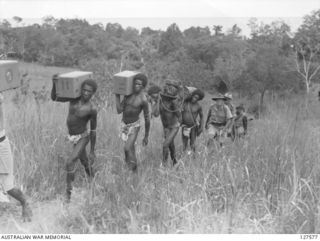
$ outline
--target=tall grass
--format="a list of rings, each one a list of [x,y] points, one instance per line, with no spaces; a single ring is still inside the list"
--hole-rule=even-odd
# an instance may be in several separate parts
[[[149,145],[145,149],[141,145],[143,129],[141,130],[137,145],[137,153],[139,161],[138,174],[133,174],[127,170],[123,160],[122,143],[118,136],[119,117],[112,108],[104,108],[99,111],[95,168],[97,172],[93,183],[89,184],[80,163],[77,169],[75,187],[70,205],[62,205],[62,197],[65,191],[65,177],[64,166],[70,152],[70,146],[65,142],[67,105],[45,101],[37,105],[34,99],[31,97],[18,105],[6,102],[7,116],[7,130],[14,152],[17,183],[21,185],[31,198],[38,220],[35,225],[21,232],[78,233],[314,233],[320,231],[319,218],[319,186],[320,182],[318,113],[313,110],[311,116],[305,117],[298,103],[284,102],[269,105],[268,112],[264,118],[249,123],[250,127],[248,138],[238,143],[227,142],[221,149],[207,149],[204,135],[198,140],[196,158],[179,153],[180,164],[173,168],[160,168],[161,159],[162,129],[159,119],[153,119]],[[181,150],[180,132],[176,139],[177,149]],[[204,105],[205,113],[210,103],[206,100]]]

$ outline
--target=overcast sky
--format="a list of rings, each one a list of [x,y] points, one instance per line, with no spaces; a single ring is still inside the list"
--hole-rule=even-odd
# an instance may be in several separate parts
[[[45,16],[51,15],[57,18],[86,18],[90,23],[103,22],[117,22],[123,25],[124,27],[131,26],[138,28],[148,26],[155,29],[164,29],[173,22],[177,23],[182,30],[191,26],[210,26],[218,24],[223,25],[225,31],[234,24],[238,24],[241,28],[246,28],[246,24],[249,18],[256,17],[266,23],[279,18],[283,19],[295,30],[301,23],[303,15],[309,14],[314,10],[320,9],[320,0],[89,0],[91,1],[82,0],[0,0],[0,18],[10,20],[14,16],[22,17],[26,24],[35,23],[41,23],[41,19]]]

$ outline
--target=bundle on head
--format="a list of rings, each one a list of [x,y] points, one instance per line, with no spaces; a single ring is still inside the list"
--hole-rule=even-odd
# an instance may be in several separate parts
[[[163,86],[162,95],[165,96],[175,98],[177,98],[179,94],[179,92],[181,88],[181,82],[177,80],[176,80],[169,79],[165,81],[165,85]]]
[[[149,95],[156,94],[160,92],[161,92],[161,88],[159,86],[155,85],[154,85],[150,87],[147,92],[148,92]]]
[[[182,84],[181,85],[181,81],[178,80],[168,79],[165,81],[165,86],[173,86],[177,88],[180,88]]]

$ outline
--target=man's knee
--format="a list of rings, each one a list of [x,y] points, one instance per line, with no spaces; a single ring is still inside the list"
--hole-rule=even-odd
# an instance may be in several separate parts
[[[66,164],[66,171],[69,172],[74,172],[75,170],[75,162],[71,160],[69,160]]]
[[[170,147],[171,142],[167,141],[166,140],[163,144],[163,148],[166,149]]]
[[[128,153],[131,152],[132,147],[131,146],[129,143],[126,143],[125,147],[124,145],[124,152]]]

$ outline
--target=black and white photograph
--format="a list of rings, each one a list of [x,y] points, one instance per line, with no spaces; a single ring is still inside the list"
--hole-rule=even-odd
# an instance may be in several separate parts
[[[280,234],[293,235],[294,239],[319,239],[320,228],[320,0],[94,0],[0,0],[0,239],[86,239],[87,234],[100,235],[102,241],[111,234],[144,234],[176,234],[183,239],[186,234],[205,234],[229,236],[243,234],[247,235],[266,234],[276,237]]]

